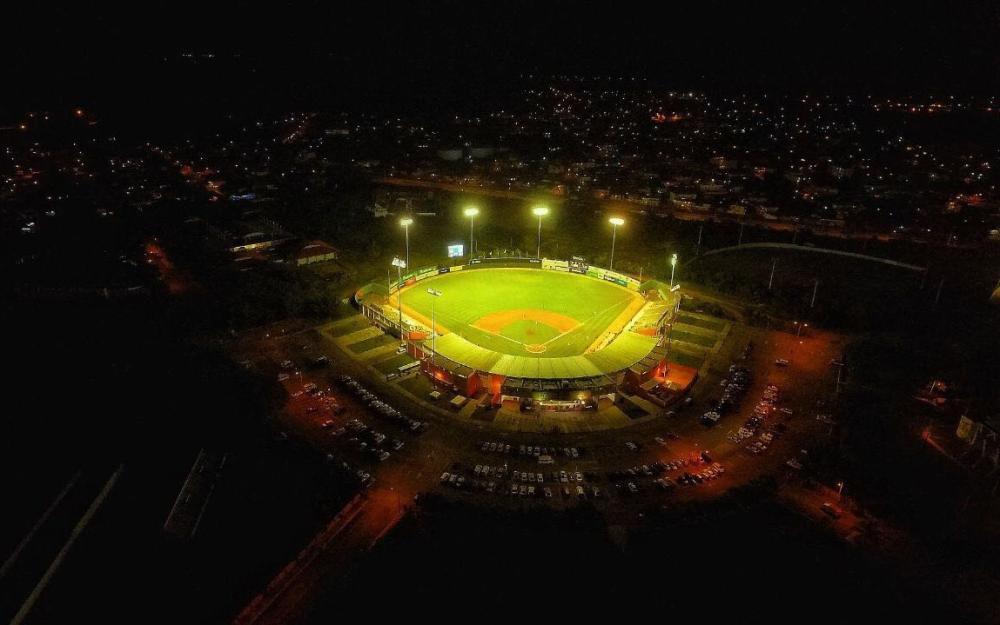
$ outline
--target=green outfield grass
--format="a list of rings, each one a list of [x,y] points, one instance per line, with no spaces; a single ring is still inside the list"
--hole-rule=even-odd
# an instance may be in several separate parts
[[[574,274],[534,269],[479,269],[449,273],[422,281],[402,292],[402,303],[430,319],[433,305],[437,321],[449,330],[484,348],[504,354],[523,356],[533,355],[524,348],[530,344],[545,344],[545,351],[536,355],[543,358],[563,357],[581,354],[596,340],[638,295],[608,282]],[[530,320],[515,320],[496,334],[476,328],[471,324],[492,313],[518,309],[530,309],[546,311],[566,316],[582,324],[563,334],[554,327]],[[429,287],[443,293],[438,298],[427,293]]]

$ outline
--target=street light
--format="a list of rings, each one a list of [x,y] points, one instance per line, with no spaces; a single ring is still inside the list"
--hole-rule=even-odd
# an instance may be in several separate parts
[[[432,303],[432,337],[431,335],[432,343],[432,365],[436,364],[436,327],[435,304],[436,298],[441,296],[442,292],[432,288],[428,288],[427,293],[433,296]]]
[[[401,272],[402,268],[406,268],[406,262],[394,256],[392,263],[397,269],[398,280],[397,283],[397,301],[398,307],[399,327],[401,342],[401,347],[405,347],[406,344],[403,335],[403,327],[401,307],[401,296],[399,292],[402,283],[401,276]]]
[[[613,235],[612,240],[611,255],[609,265],[609,270],[613,270],[613,264],[616,235],[617,227],[622,225],[625,223],[623,218],[617,217],[611,217],[609,220],[613,227]]]
[[[533,214],[538,217],[538,234],[537,241],[538,239],[536,257],[540,259],[540,251],[541,229],[542,217],[545,216],[549,213],[549,209],[543,206],[539,206],[532,209]]]
[[[470,233],[469,258],[471,261],[474,245],[474,222],[475,218],[479,213],[479,208],[471,206],[464,209],[464,215],[470,218]]]
[[[413,219],[409,217],[405,217],[399,220],[400,225],[404,228],[405,232],[406,248],[406,253],[405,262],[407,267],[411,266],[410,265],[409,250],[409,245],[408,232],[409,226],[413,224]]]
[[[671,290],[674,286],[674,282],[675,270],[678,260],[678,255],[675,253],[673,253],[670,260],[671,268],[671,275],[670,284]]]

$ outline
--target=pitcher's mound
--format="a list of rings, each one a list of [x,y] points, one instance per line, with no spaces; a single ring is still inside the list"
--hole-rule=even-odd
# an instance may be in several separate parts
[[[546,346],[542,344],[529,344],[524,346],[528,352],[536,354],[546,352]]]

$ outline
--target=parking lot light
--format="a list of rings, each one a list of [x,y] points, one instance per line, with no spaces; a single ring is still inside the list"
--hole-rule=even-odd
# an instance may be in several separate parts
[[[400,346],[404,348],[406,344],[403,333],[403,326],[401,308],[401,296],[400,291],[402,284],[401,273],[401,269],[406,267],[406,262],[398,258],[394,257],[392,263],[397,269],[397,295],[398,315],[398,319],[401,343]]]
[[[435,304],[436,298],[441,296],[442,292],[432,288],[427,288],[427,293],[433,296],[431,301],[432,305],[432,365],[436,364],[436,327]]]

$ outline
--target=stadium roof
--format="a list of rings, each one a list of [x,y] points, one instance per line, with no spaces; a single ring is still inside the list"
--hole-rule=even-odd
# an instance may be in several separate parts
[[[633,332],[623,332],[604,348],[584,355],[561,357],[549,357],[529,355],[521,356],[504,354],[478,346],[455,333],[439,336],[436,341],[437,353],[447,359],[482,372],[488,372],[511,377],[538,379],[566,379],[594,377],[627,369],[647,358],[657,345],[657,337],[641,335]]]

